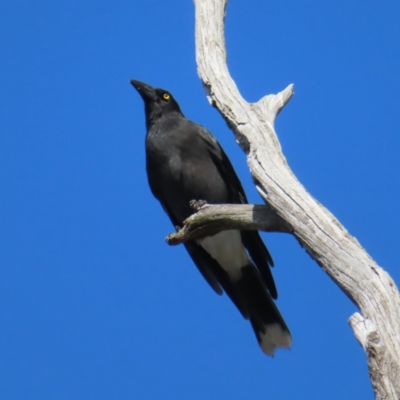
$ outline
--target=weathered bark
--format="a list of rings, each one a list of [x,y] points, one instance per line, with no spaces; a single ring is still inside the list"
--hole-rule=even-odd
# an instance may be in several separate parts
[[[198,209],[198,212],[190,217],[185,221],[184,225],[177,233],[173,233],[167,236],[166,240],[168,244],[173,245],[184,243],[191,240],[196,240],[219,233],[220,231],[232,229],[249,230],[259,230],[271,232],[278,232],[289,233],[290,230],[283,220],[267,205],[210,205],[206,204]]]
[[[227,69],[224,33],[224,21],[226,0],[195,0],[196,12],[196,55],[199,75],[203,82],[210,103],[217,108],[234,133],[237,141],[247,155],[248,166],[263,198],[276,214],[282,231],[290,231],[305,248],[308,253],[358,307],[360,312],[353,315],[349,321],[357,339],[366,351],[370,376],[377,399],[400,399],[400,297],[396,285],[387,273],[374,262],[354,237],[350,235],[334,216],[311,196],[297,179],[287,164],[274,129],[274,122],[277,115],[293,95],[293,84],[278,94],[265,96],[256,103],[247,103],[241,96]],[[213,226],[209,232],[203,226],[201,234],[224,229],[231,229],[232,225],[249,229],[249,220],[242,226],[239,218],[228,223],[225,215],[212,207],[209,212],[216,210],[217,215],[208,215]],[[273,229],[273,222],[264,223],[264,230]],[[254,228],[262,228],[260,221],[253,220]],[[218,217],[222,217],[222,226],[216,227]],[[190,224],[199,217],[190,218]],[[204,220],[204,210],[199,215]],[[188,233],[182,232],[180,240]]]

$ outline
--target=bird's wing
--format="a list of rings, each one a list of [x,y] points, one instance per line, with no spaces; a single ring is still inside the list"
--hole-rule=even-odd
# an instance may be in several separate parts
[[[207,146],[208,151],[212,160],[217,168],[227,187],[230,195],[230,199],[231,203],[244,204],[248,203],[243,187],[229,159],[215,137],[206,129],[200,125],[196,125],[197,131]],[[241,234],[243,243],[257,267],[272,298],[277,299],[277,291],[270,268],[274,265],[271,255],[266,247],[257,231],[241,231]]]
[[[244,191],[240,181],[230,161],[222,148],[216,139],[208,130],[201,126],[197,126],[199,127],[198,131],[207,148],[211,158],[217,168],[227,187],[229,192],[231,203],[247,204],[248,202]]]
[[[220,295],[222,295],[224,290],[246,320],[250,318],[249,307],[245,299],[235,283],[233,283],[228,275],[214,258],[200,245],[195,241],[191,241],[183,244],[185,247],[196,266],[204,278],[215,292]],[[168,215],[175,226],[179,226],[177,220],[170,209],[159,199],[164,210]]]

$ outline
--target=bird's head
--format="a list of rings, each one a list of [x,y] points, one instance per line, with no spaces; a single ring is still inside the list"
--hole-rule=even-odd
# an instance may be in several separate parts
[[[178,104],[171,94],[167,91],[163,89],[158,88],[154,88],[142,82],[135,80],[131,80],[130,82],[132,85],[138,92],[142,98],[145,104],[146,122],[148,127],[158,119],[167,114],[172,113],[177,113],[182,114],[182,113]]]

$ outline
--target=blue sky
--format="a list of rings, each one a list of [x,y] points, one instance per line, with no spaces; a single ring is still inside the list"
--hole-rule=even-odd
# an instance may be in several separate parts
[[[262,234],[275,260],[274,274],[280,295],[277,303],[292,332],[294,342],[291,351],[278,351],[274,360],[261,354],[250,327],[226,297],[218,297],[206,284],[182,247],[168,247],[163,239],[173,228],[148,188],[144,166],[144,113],[142,100],[128,82],[131,77],[171,91],[187,117],[206,126],[217,136],[232,160],[252,203],[262,202],[253,187],[244,157],[218,113],[208,105],[196,71],[194,47],[194,7],[191,1],[4,1],[0,1],[1,62],[0,99],[0,398],[5,399],[277,399],[373,399],[364,354],[346,321],[356,308],[289,235]],[[400,283],[399,183],[400,2],[396,1],[231,1],[227,9],[226,28],[229,68],[243,96],[250,102],[295,83],[295,95],[276,121],[276,129],[289,165],[311,194],[324,204],[395,280]]]

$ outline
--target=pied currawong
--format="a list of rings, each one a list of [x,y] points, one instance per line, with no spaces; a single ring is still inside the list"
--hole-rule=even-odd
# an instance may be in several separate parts
[[[185,118],[173,96],[166,90],[154,88],[137,80],[130,81],[144,101],[147,132],[146,139],[146,166],[149,184],[153,195],[158,199],[174,226],[182,226],[184,220],[195,212],[189,204],[191,200],[203,200],[211,204],[245,204],[247,200],[242,186],[227,156],[213,135],[203,127]],[[225,291],[245,319],[249,319],[262,351],[268,355],[273,355],[276,347],[289,348],[292,340],[289,330],[273,300],[277,298],[277,292],[270,268],[274,263],[258,232],[250,231],[228,230],[200,240],[185,243],[186,249],[202,275],[217,294],[221,294]]]

